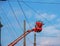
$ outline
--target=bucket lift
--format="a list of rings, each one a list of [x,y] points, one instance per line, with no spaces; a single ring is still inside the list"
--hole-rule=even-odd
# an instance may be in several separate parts
[[[32,31],[37,32],[41,32],[42,31],[42,27],[44,24],[43,23],[38,21],[39,22],[36,22],[35,28],[34,28],[30,30],[28,30],[23,34],[15,40],[8,45],[9,46],[14,46],[16,44],[23,38],[31,32],[34,32]]]

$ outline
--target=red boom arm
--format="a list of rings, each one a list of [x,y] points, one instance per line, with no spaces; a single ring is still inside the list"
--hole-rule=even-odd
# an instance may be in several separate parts
[[[33,31],[31,30],[26,31],[23,35],[22,35],[15,40],[7,46],[15,46],[13,45],[17,44],[17,42],[18,42],[28,34]]]
[[[36,24],[35,28],[34,28],[31,30],[26,31],[26,32],[19,37],[7,46],[15,46],[13,45],[17,44],[17,42],[18,42],[27,35],[31,32],[33,31],[36,32],[41,32],[42,30],[43,23],[39,22],[36,22]]]

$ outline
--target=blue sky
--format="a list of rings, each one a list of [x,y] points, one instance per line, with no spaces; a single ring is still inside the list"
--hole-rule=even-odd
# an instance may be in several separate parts
[[[37,46],[60,46],[60,4],[50,4],[36,3],[28,3],[26,2],[26,4],[22,2],[20,2],[23,9],[25,13],[26,17],[26,19],[25,16],[24,17],[23,13],[20,7],[19,6],[18,2],[15,0],[9,0],[10,4],[9,6],[9,4],[6,0],[6,2],[0,2],[0,15],[3,26],[4,25],[1,32],[1,42],[2,46],[8,46],[9,42],[10,43],[23,34],[23,25],[24,27],[23,23],[24,25],[23,21],[26,20],[27,17],[27,21],[29,21],[29,24],[26,22],[26,30],[31,29],[34,27],[36,21],[44,21],[42,22],[46,25],[43,26],[43,28],[42,32],[38,33],[36,33],[37,37]],[[27,46],[33,46],[33,41],[34,43],[33,39],[34,41],[34,32],[32,32],[26,36]],[[36,2],[47,2],[60,3],[60,0],[23,0],[23,1],[28,1],[31,2],[29,1]],[[19,26],[14,15],[10,6],[11,5],[18,20],[21,26]],[[23,46],[23,38],[22,40],[18,42],[15,46],[19,46],[17,45],[22,46]],[[35,10],[37,11],[35,12],[30,8],[26,5],[27,4]],[[21,1],[22,1],[22,0],[19,0]],[[30,26],[28,25],[30,24]]]

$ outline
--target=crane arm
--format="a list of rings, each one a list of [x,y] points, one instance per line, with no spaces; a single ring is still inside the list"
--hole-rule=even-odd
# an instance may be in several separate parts
[[[31,32],[33,31],[36,32],[41,32],[42,30],[43,23],[41,22],[36,22],[36,24],[35,28],[34,28],[31,30],[26,31],[26,32],[19,37],[7,46],[15,46],[13,45],[17,44],[17,42],[18,42],[27,35]]]
[[[13,46],[23,38],[31,32],[33,31],[31,30],[29,30],[27,31],[15,40],[11,43],[7,46]]]

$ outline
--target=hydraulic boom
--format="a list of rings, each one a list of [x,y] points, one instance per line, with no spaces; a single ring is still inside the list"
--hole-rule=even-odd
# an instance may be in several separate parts
[[[29,34],[29,33],[34,31],[35,32],[41,32],[42,30],[43,23],[41,22],[36,22],[35,28],[34,28],[31,30],[26,31],[26,32],[19,37],[7,46],[14,46],[14,45],[18,43],[16,42],[18,42],[27,35]]]

